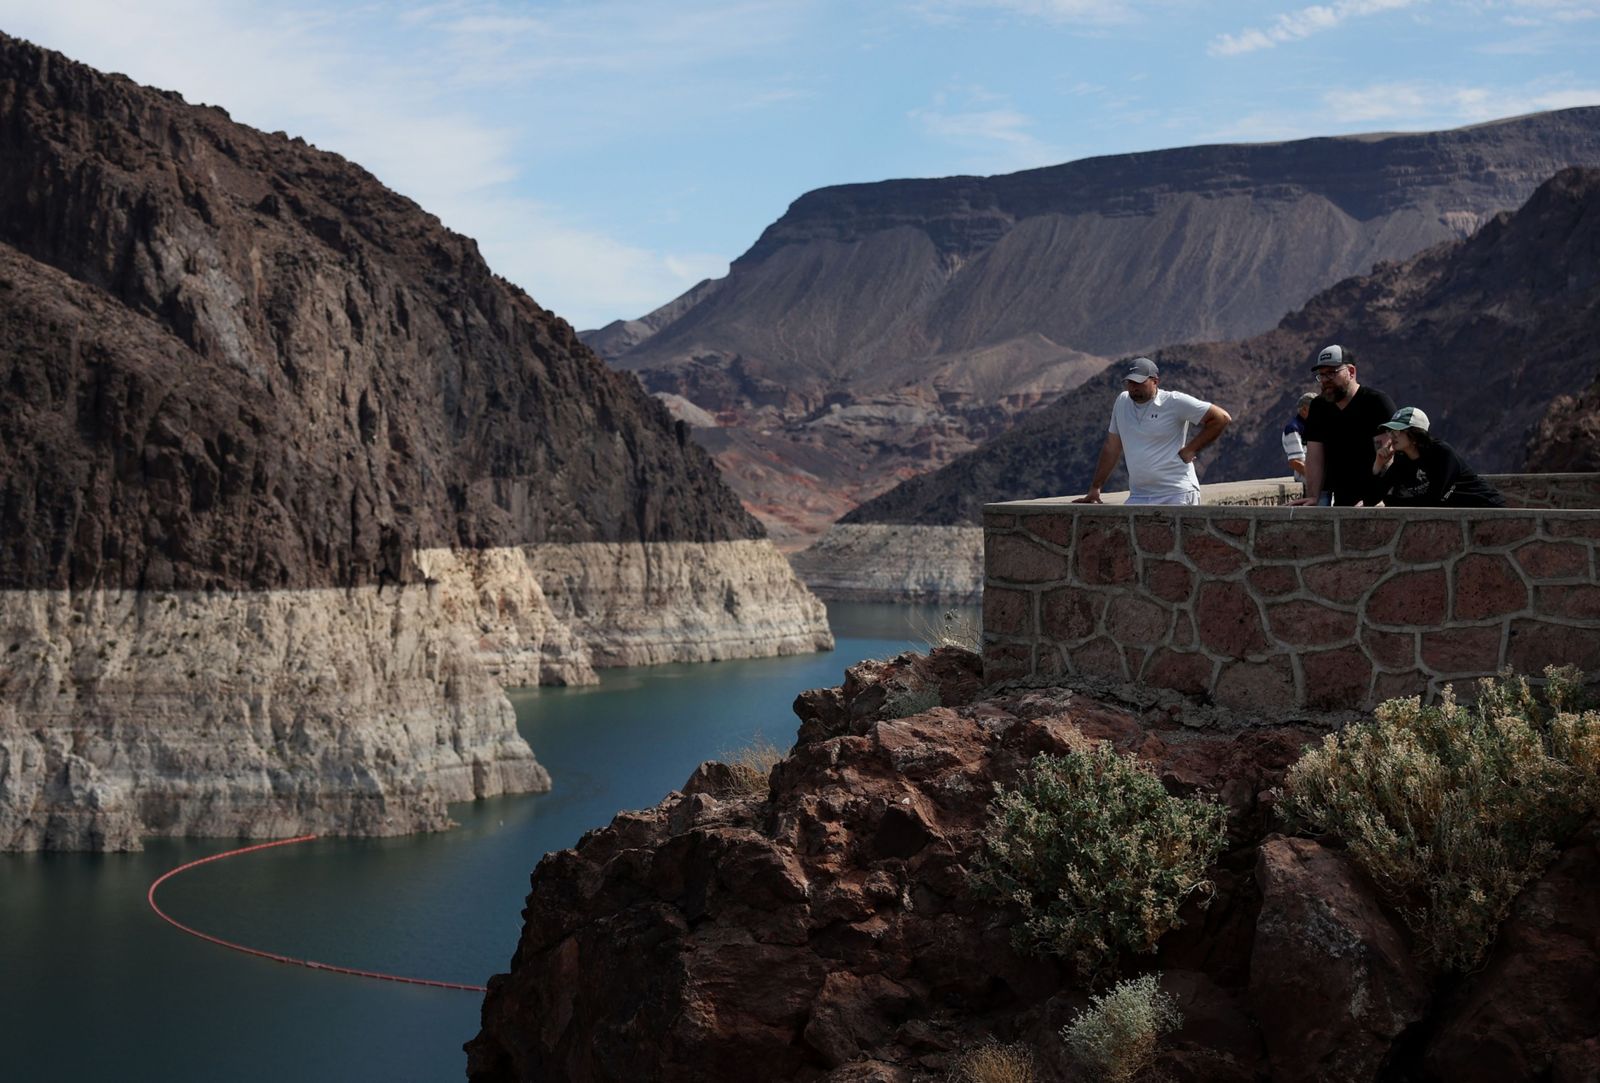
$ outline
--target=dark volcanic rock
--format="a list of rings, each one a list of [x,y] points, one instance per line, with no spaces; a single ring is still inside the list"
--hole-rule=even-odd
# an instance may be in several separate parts
[[[1320,294],[1270,332],[1241,342],[1177,345],[1151,353],[1161,366],[1163,386],[1216,401],[1232,412],[1236,422],[1199,463],[1204,482],[1276,476],[1285,472],[1278,434],[1299,395],[1310,387],[1310,360],[1321,346],[1336,341],[1355,349],[1361,381],[1384,389],[1398,404],[1422,406],[1439,434],[1481,472],[1508,472],[1521,467],[1527,434],[1557,397],[1593,379],[1595,328],[1600,325],[1600,170],[1572,168],[1549,179],[1516,213],[1498,216],[1465,242],[1437,247],[1405,263],[1385,264],[1366,277],[1348,279]],[[935,472],[914,479],[849,513],[844,522],[977,523],[985,502],[1083,492],[1088,486],[1123,373],[1114,367],[1031,416],[1014,430]],[[1580,469],[1581,457],[1538,459],[1553,469]],[[1534,445],[1555,447],[1562,436],[1554,433]]]
[[[1252,953],[1250,999],[1269,1053],[1274,1081],[1349,1083],[1374,1079],[1389,1056],[1393,1039],[1421,1017],[1427,1002],[1427,985],[1412,959],[1402,932],[1379,905],[1373,887],[1346,856],[1326,850],[1311,840],[1274,837],[1260,845],[1255,875],[1263,898]]]
[[[1435,1078],[1471,1083],[1516,1079],[1548,1079],[1571,1083],[1600,1080],[1600,909],[1594,905],[1600,890],[1600,829],[1593,824],[1582,830],[1545,874],[1521,894],[1482,971],[1472,977],[1468,988],[1448,1012],[1430,1042],[1426,1061]]]
[[[1003,909],[969,894],[965,875],[995,782],[1010,782],[1032,757],[1086,737],[1139,753],[1174,790],[1221,794],[1238,840],[1260,838],[1261,799],[1315,732],[1292,727],[1229,734],[1188,730],[1165,708],[1137,714],[1056,688],[975,701],[974,656],[949,650],[852,667],[845,688],[802,697],[803,737],[773,772],[765,798],[718,787],[719,772],[708,766],[655,809],[623,814],[570,850],[547,856],[535,872],[511,973],[491,978],[480,1035],[469,1045],[469,1075],[474,1079],[623,1080],[934,1078],[962,1046],[992,1034],[1026,1039],[1055,1063],[1064,1055],[1056,1032],[1084,996],[1056,965],[1013,953]],[[1216,900],[1163,941],[1159,959],[1192,1022],[1178,1038],[1172,1067],[1189,1066],[1187,1078],[1250,1079],[1262,1050],[1241,1010],[1255,901],[1248,849],[1218,868]],[[907,693],[921,691],[943,704],[896,718]]]
[[[1600,472],[1600,377],[1580,392],[1560,395],[1554,400],[1528,440],[1524,468],[1527,472]]]
[[[224,112],[110,76],[11,38],[0,37],[0,572],[0,587],[296,587],[408,580],[414,547],[478,548],[536,542],[726,540],[760,534],[701,452],[632,378],[606,370],[565,324],[485,267],[474,244],[338,155],[232,123]]]
[[[1167,343],[1236,338],[1261,332],[1316,292],[1382,262],[1409,258],[1428,246],[1465,237],[1493,215],[1522,205],[1538,185],[1565,166],[1600,166],[1600,108],[1546,113],[1446,132],[1328,138],[1271,144],[1203,146],[1097,158],[1004,176],[889,181],[821,189],[802,196],[712,288],[703,284],[655,314],[589,335],[610,361],[638,372],[651,390],[683,396],[720,420],[701,435],[742,497],[770,523],[806,533],[899,480],[931,469],[1008,429],[1019,415],[1074,388],[1113,357]]]
[[[1398,916],[1346,853],[1313,840],[1275,835],[1268,813],[1288,767],[1320,734],[1307,724],[1242,728],[1179,697],[1115,703],[1061,687],[999,692],[971,685],[972,658],[951,649],[852,666],[843,686],[800,696],[801,738],[758,796],[740,790],[733,771],[709,763],[653,810],[627,813],[537,866],[511,971],[490,980],[479,1034],[467,1047],[472,1080],[906,1080],[944,1080],[960,1052],[984,1041],[1016,1042],[1033,1054],[1042,1081],[1084,1080],[1059,1032],[1087,1002],[1087,991],[1058,965],[1012,952],[1007,907],[972,896],[966,880],[995,784],[1010,784],[1034,755],[1103,740],[1148,762],[1170,792],[1210,794],[1228,807],[1229,848],[1209,873],[1217,889],[1208,909],[1192,901],[1151,958],[1123,960],[1123,977],[1153,969],[1185,1019],[1162,1043],[1154,1077],[1197,1082],[1594,1079],[1600,1042],[1600,921],[1591,900],[1600,886],[1600,827],[1588,824],[1521,895],[1480,973],[1450,977],[1418,958]],[[895,706],[916,690],[943,703],[902,717]]]

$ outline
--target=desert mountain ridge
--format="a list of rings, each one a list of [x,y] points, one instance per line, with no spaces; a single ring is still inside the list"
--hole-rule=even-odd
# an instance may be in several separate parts
[[[1386,263],[1323,291],[1267,333],[1236,342],[1208,342],[1164,347],[1151,353],[1161,368],[1162,386],[1219,402],[1236,421],[1200,462],[1204,482],[1286,475],[1279,434],[1300,394],[1313,388],[1310,364],[1320,346],[1337,341],[1355,350],[1360,380],[1387,392],[1397,404],[1424,407],[1436,432],[1482,473],[1515,472],[1531,457],[1534,466],[1569,469],[1582,453],[1542,460],[1532,452],[1561,438],[1552,430],[1530,450],[1527,442],[1559,396],[1568,396],[1562,408],[1582,415],[1582,399],[1574,399],[1598,374],[1593,332],[1600,323],[1600,169],[1564,169],[1540,187],[1519,211],[1498,215],[1466,241],[1441,244],[1405,261]],[[1123,373],[1116,365],[1030,417],[1012,431],[938,471],[914,479],[849,513],[845,523],[977,524],[986,502],[1083,492],[1088,486]]]
[[[1010,428],[1022,416],[1091,377],[1111,358],[1173,342],[1232,339],[1263,332],[1321,288],[1444,241],[1463,239],[1496,213],[1522,205],[1538,184],[1568,165],[1600,165],[1600,107],[1537,114],[1447,131],[1320,138],[1269,144],[1211,145],[1095,158],[1002,176],[887,181],[819,189],[801,196],[720,279],[703,283],[654,314],[582,336],[677,406],[745,502],[781,539],[818,532],[829,520],[901,479],[930,470]]]

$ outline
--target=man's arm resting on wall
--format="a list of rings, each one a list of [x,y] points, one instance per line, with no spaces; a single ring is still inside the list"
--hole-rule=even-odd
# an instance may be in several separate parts
[[[1306,446],[1305,475],[1306,497],[1290,502],[1295,505],[1315,505],[1321,494],[1324,475],[1324,445],[1319,441],[1307,441]]]
[[[1192,463],[1199,452],[1217,439],[1232,420],[1231,414],[1213,403],[1203,417],[1200,429],[1187,445],[1179,449],[1179,457],[1186,463]]]
[[[1101,489],[1122,456],[1123,446],[1120,437],[1115,433],[1108,432],[1100,453],[1092,484],[1085,495],[1073,501],[1075,503],[1101,503]]]

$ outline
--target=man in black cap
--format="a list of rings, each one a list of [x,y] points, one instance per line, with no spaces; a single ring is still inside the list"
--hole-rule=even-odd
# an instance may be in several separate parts
[[[1384,392],[1359,384],[1353,352],[1339,345],[1330,345],[1319,352],[1312,367],[1321,389],[1320,396],[1312,403],[1305,424],[1306,461],[1305,468],[1306,497],[1293,503],[1352,505],[1362,500],[1371,484],[1374,433],[1394,415],[1394,403]]]

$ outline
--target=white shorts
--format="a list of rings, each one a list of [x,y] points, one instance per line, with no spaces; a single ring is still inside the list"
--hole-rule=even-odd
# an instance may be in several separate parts
[[[1200,494],[1198,490],[1188,490],[1176,492],[1150,495],[1146,494],[1136,494],[1130,493],[1125,505],[1167,505],[1198,506],[1200,502]]]

